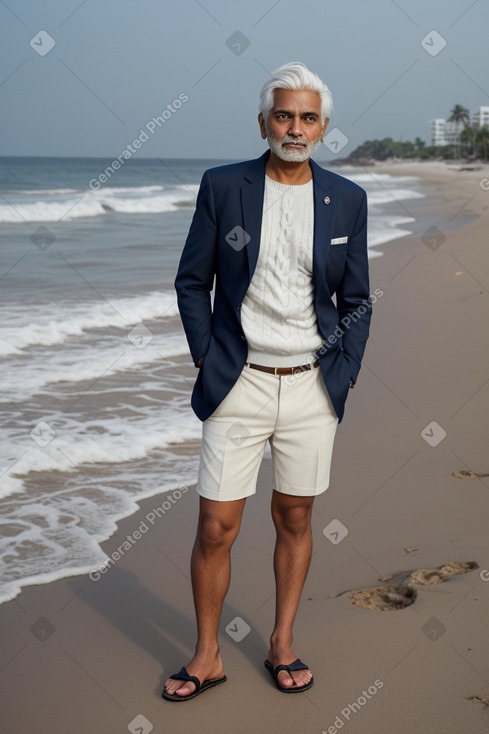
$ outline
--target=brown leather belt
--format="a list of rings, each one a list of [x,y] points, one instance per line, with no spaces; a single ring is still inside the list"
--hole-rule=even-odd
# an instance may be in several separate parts
[[[249,363],[246,363],[248,367],[271,374],[274,374],[275,376],[290,375],[296,374],[305,371],[310,370],[319,366],[319,361],[314,361],[316,362],[294,367],[271,367]]]

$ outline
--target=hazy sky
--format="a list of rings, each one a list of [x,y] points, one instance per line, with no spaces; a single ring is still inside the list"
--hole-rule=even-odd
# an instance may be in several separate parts
[[[144,130],[147,137],[136,156],[242,158],[257,156],[265,149],[256,123],[258,94],[268,72],[288,61],[301,60],[322,77],[332,91],[335,109],[329,126],[342,132],[329,142],[348,142],[340,153],[320,148],[323,160],[347,154],[366,139],[390,136],[396,139],[428,138],[428,119],[447,116],[456,102],[473,111],[481,105],[489,105],[488,0],[261,0],[83,0],[5,0],[0,0],[0,155],[116,156]],[[164,122],[150,124],[165,109]]]

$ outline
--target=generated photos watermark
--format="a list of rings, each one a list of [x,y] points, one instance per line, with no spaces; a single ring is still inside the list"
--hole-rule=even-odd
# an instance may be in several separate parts
[[[359,321],[376,302],[384,295],[384,291],[380,288],[376,288],[373,294],[370,295],[368,299],[363,300],[362,304],[355,309],[351,314],[344,316],[336,327],[333,333],[328,336],[316,353],[318,356],[326,354],[328,350],[332,348],[343,336],[345,331],[351,328],[351,325]]]
[[[152,331],[142,323],[140,322],[130,330],[128,334],[128,338],[131,343],[138,349],[143,349],[147,344],[151,342],[154,337],[154,335]]]
[[[447,239],[443,232],[436,226],[432,226],[422,235],[421,240],[427,247],[433,251],[436,251]]]
[[[446,437],[447,433],[443,427],[439,423],[435,421],[431,421],[421,432],[422,438],[433,448],[439,445]]]
[[[45,448],[56,436],[56,432],[46,421],[42,420],[30,431],[30,438],[41,448]]]
[[[240,31],[236,30],[231,36],[229,36],[225,42],[225,44],[229,49],[233,53],[237,56],[241,55],[251,44],[251,40]]]
[[[384,685],[383,681],[378,679],[366,689],[362,691],[361,695],[354,701],[343,708],[334,721],[326,730],[323,730],[321,734],[336,734],[347,723],[362,710],[362,709],[378,692]]]
[[[55,633],[55,628],[52,624],[48,619],[44,617],[40,617],[34,622],[30,628],[31,633],[41,642],[44,642]]]
[[[225,236],[225,241],[236,251],[240,251],[248,244],[252,237],[239,225],[235,225]]]
[[[336,127],[329,131],[325,137],[324,141],[324,145],[333,153],[338,153],[345,148],[349,141],[349,139],[343,132],[340,128]]]
[[[236,616],[226,625],[225,630],[228,635],[236,642],[240,642],[251,632],[251,628],[246,621],[239,616]]]
[[[428,620],[422,625],[421,630],[424,635],[432,642],[435,642],[445,633],[446,629],[445,625],[436,617],[432,617]]]
[[[138,714],[128,725],[128,731],[132,734],[149,734],[153,731],[154,727],[152,723],[142,714]]]
[[[90,571],[89,576],[90,580],[97,582],[104,575],[128,552],[134,547],[137,543],[156,523],[162,517],[169,512],[188,490],[188,485],[182,484],[177,489],[170,493],[165,495],[165,499],[159,505],[148,512],[139,524],[138,528],[131,533],[127,535],[125,540],[112,552],[105,562],[96,569]]]
[[[41,57],[45,56],[53,49],[56,44],[55,40],[47,31],[43,29],[38,32],[30,41],[29,44],[34,51]]]
[[[348,534],[348,529],[339,519],[335,518],[328,523],[323,529],[323,535],[334,545],[339,544]]]
[[[446,39],[436,30],[432,30],[421,40],[420,44],[427,53],[432,56],[436,56],[446,47],[447,43]]]
[[[96,178],[92,178],[89,182],[89,188],[93,191],[97,191],[123,166],[126,161],[130,160],[133,156],[150,138],[148,134],[153,135],[166,124],[169,119],[189,100],[189,96],[184,91],[170,103],[169,102],[160,114],[155,116],[145,124],[144,128],[140,129],[139,134],[132,142],[127,144],[123,150]]]
[[[349,315],[343,317],[340,322],[335,328],[334,332],[326,339],[318,350],[316,350],[315,354],[308,357],[305,364],[295,369],[294,373],[285,377],[286,384],[292,386],[301,375],[313,368],[319,356],[323,356],[330,349],[343,337],[345,330],[350,329],[352,324],[356,323],[371,307],[375,303],[385,294],[380,288],[377,288],[358,308]]]
[[[30,239],[32,243],[36,245],[40,251],[44,251],[54,242],[56,238],[53,234],[48,228],[42,225],[31,234]]]

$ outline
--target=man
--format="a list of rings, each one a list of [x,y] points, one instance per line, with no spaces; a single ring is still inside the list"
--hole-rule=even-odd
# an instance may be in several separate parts
[[[369,331],[370,311],[366,232],[367,209],[365,192],[353,183],[318,166],[309,158],[324,138],[330,115],[331,95],[322,81],[301,63],[289,63],[274,71],[262,89],[258,119],[262,138],[267,139],[270,149],[260,159],[215,168],[204,173],[193,218],[176,277],[179,309],[195,365],[199,370],[191,404],[204,425],[197,490],[200,496],[200,513],[191,566],[198,635],[195,655],[183,669],[166,681],[162,697],[174,701],[187,700],[225,681],[218,643],[218,625],[230,578],[230,550],[238,533],[246,498],[255,493],[257,474],[267,439],[271,445],[274,476],[271,511],[277,535],[274,557],[276,585],[276,614],[266,666],[279,690],[287,693],[308,691],[313,682],[312,671],[292,652],[292,628],[311,557],[311,514],[314,496],[327,489],[334,436],[348,392],[356,381]]]

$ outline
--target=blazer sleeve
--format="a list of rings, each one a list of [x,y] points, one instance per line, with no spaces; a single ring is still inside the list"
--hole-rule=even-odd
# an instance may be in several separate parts
[[[342,342],[344,355],[349,363],[351,379],[355,382],[359,373],[364,352],[369,333],[371,314],[371,305],[369,289],[367,236],[367,198],[364,191],[350,241],[344,275],[336,291],[337,307],[339,318],[339,325],[343,332]]]
[[[216,265],[217,233],[217,222],[214,198],[209,175],[207,171],[202,178],[196,204],[196,208],[181,257],[175,281],[175,285],[179,310],[193,360],[196,367],[199,359],[206,356],[209,345],[212,323],[211,291],[213,287]]]

